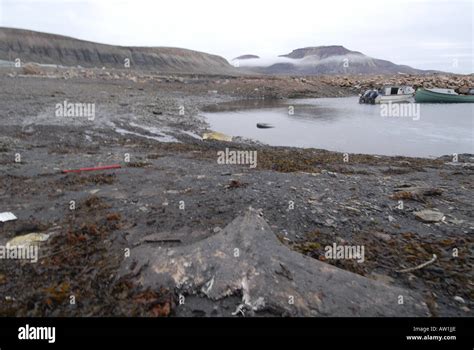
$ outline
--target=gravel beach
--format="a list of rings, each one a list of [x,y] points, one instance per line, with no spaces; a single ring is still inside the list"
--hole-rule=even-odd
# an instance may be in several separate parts
[[[472,316],[474,291],[473,278],[474,189],[473,183],[474,155],[462,154],[454,161],[451,155],[433,159],[345,154],[325,150],[272,147],[240,138],[230,142],[202,139],[203,134],[210,132],[201,111],[242,99],[268,99],[351,96],[355,92],[338,81],[332,83],[326,78],[305,78],[242,76],[159,75],[121,70],[77,69],[47,69],[24,71],[4,67],[0,72],[0,204],[0,212],[12,212],[18,219],[0,224],[0,244],[4,245],[14,237],[32,233],[45,233],[48,239],[40,243],[38,263],[5,259],[0,266],[0,315],[12,316],[231,316],[245,301],[245,287],[229,287],[229,293],[210,297],[197,285],[181,286],[163,283],[158,287],[143,282],[154,272],[145,268],[133,275],[121,273],[132,262],[145,266],[161,248],[168,252],[210,241],[250,207],[257,211],[285,249],[363,277],[377,284],[414,292],[431,316]],[[365,247],[365,261],[328,259],[324,250],[333,244]],[[218,153],[227,149],[254,152],[258,155],[256,167],[218,163]],[[271,306],[256,306],[247,312],[256,315],[332,316],[331,312],[306,312],[303,306],[294,312],[275,304]],[[92,118],[57,116],[56,106],[65,102],[94,104],[95,114]],[[122,166],[116,169],[62,174],[63,170],[116,164]],[[140,256],[133,256],[134,249],[144,246]],[[323,297],[319,309],[325,310]]]

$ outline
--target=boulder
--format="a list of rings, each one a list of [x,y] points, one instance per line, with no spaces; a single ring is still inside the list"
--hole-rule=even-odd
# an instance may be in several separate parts
[[[28,63],[24,65],[22,70],[24,75],[40,75],[41,73],[41,68],[39,65],[31,63]]]
[[[258,212],[251,209],[243,215],[239,216],[221,231],[213,236],[190,245],[166,248],[143,244],[131,250],[131,256],[123,261],[119,274],[119,278],[127,278],[144,289],[158,290],[163,287],[181,294],[198,296],[207,300],[217,301],[230,297],[241,296],[241,305],[235,305],[237,309],[244,308],[254,314],[265,312],[280,316],[428,316],[428,309],[421,296],[414,292],[385,284],[335,267],[293,251],[281,243]]]

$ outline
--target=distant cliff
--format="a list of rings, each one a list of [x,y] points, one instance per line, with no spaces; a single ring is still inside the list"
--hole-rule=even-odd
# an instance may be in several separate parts
[[[235,74],[236,70],[223,57],[185,49],[165,47],[130,47],[107,45],[72,38],[64,36],[33,31],[9,28],[0,28],[0,60],[13,61],[18,57],[23,62],[32,62],[67,66],[102,67],[124,68],[124,64],[129,60],[131,68],[169,72],[216,74]]]

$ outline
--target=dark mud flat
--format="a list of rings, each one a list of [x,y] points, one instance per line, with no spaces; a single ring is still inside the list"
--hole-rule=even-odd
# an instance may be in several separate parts
[[[473,284],[473,155],[461,155],[456,164],[448,157],[433,160],[416,158],[351,155],[346,163],[342,154],[318,150],[199,140],[207,125],[198,113],[204,106],[238,99],[240,90],[212,93],[202,91],[202,83],[210,90],[218,90],[220,78],[210,77],[200,84],[185,84],[174,79],[142,82],[77,78],[69,79],[35,77],[1,76],[1,85],[8,87],[0,95],[1,127],[0,132],[0,211],[12,211],[19,220],[0,224],[0,244],[4,244],[11,238],[33,232],[51,234],[40,246],[40,260],[36,263],[3,259],[0,265],[0,314],[14,316],[104,316],[119,315],[142,316],[271,316],[392,315],[472,316]],[[96,103],[98,113],[94,121],[55,118],[54,105],[64,100]],[[226,148],[258,151],[258,167],[217,164],[217,152]],[[332,244],[365,246],[365,261],[326,259],[324,247]],[[63,175],[60,170],[99,165],[120,164],[122,169]],[[414,214],[423,210],[442,211],[445,220],[426,223]],[[241,247],[242,261],[232,270],[227,249]],[[396,272],[428,262],[436,253],[437,261],[412,272]],[[341,288],[327,280],[319,285],[320,270],[330,274]],[[253,228],[263,228],[267,240],[251,234]],[[405,308],[399,308],[396,298],[405,294]],[[287,296],[296,297],[295,307],[289,306]],[[280,283],[282,295],[271,284]],[[15,162],[15,154],[21,154],[21,162]],[[245,82],[246,92],[255,89]],[[357,308],[343,307],[353,302]],[[181,105],[186,114],[179,115]]]

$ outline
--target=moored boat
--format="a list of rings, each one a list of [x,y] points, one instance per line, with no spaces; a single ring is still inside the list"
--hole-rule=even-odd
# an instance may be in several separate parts
[[[415,98],[416,103],[474,103],[474,94],[459,94],[453,89],[432,89],[420,88],[416,91]],[[470,92],[474,90],[471,88]]]
[[[359,103],[374,104],[387,103],[392,102],[412,102],[413,97],[415,92],[413,88],[409,86],[386,86],[379,90],[367,90],[362,96],[360,94]]]

